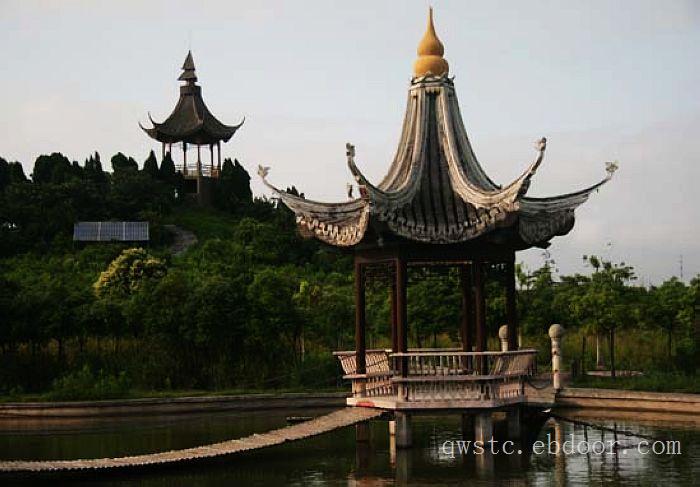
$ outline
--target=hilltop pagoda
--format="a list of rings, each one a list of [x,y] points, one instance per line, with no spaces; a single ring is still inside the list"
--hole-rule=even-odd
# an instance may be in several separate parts
[[[176,169],[184,175],[186,182],[186,191],[197,195],[199,199],[206,200],[210,181],[208,180],[218,178],[221,170],[221,143],[229,141],[241,126],[244,120],[237,125],[226,125],[219,121],[209,110],[202,97],[201,86],[197,85],[197,77],[192,54],[190,50],[182,67],[183,72],[177,80],[185,82],[180,88],[180,97],[172,113],[162,122],[156,122],[149,116],[152,128],[140,126],[149,136],[162,143],[162,154],[164,158],[167,150],[172,156],[172,144],[181,144],[183,155],[182,163],[176,163]],[[196,146],[197,158],[194,164],[187,162],[187,151],[189,146]],[[208,146],[210,154],[209,165],[202,163],[201,146]],[[214,158],[214,146],[217,150],[216,165]]]
[[[354,146],[347,144],[347,164],[359,187],[359,197],[331,204],[313,201],[279,190],[267,181],[268,167],[259,167],[259,174],[276,196],[295,213],[299,231],[332,246],[348,249],[354,254],[356,317],[356,351],[337,353],[352,384],[354,396],[347,403],[393,409],[491,407],[522,400],[522,377],[532,371],[535,350],[519,351],[515,286],[515,252],[532,247],[547,247],[551,238],[569,233],[574,225],[574,210],[611,177],[617,165],[608,162],[606,179],[577,192],[544,198],[526,196],[531,180],[543,161],[547,139],[538,140],[534,159],[515,180],[504,186],[494,183],[477,159],[463,123],[455,89],[442,44],[435,32],[431,10],[425,35],[419,44],[398,148],[386,176],[377,184],[368,181],[356,163]],[[462,300],[460,328],[461,350],[408,350],[407,288],[410,268],[458,268]],[[391,287],[391,350],[367,351],[365,344],[365,288],[367,279],[382,275]],[[484,278],[486,265],[505,269],[507,330],[503,354],[487,351]]]

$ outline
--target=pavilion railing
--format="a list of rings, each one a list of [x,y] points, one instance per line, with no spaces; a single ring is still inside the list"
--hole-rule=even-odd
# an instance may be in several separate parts
[[[418,349],[403,353],[393,353],[389,350],[366,350],[366,374],[356,374],[356,355],[354,351],[335,352],[345,373],[344,378],[351,380],[354,397],[394,397],[406,401],[451,400],[506,400],[522,397],[524,388],[524,377],[536,374],[536,350],[531,349],[503,352],[464,352],[457,349]],[[400,374],[405,369],[405,375]]]
[[[181,163],[175,165],[176,171],[193,177],[197,175],[198,171],[197,163],[188,163],[186,166],[186,172],[185,170],[185,166]],[[205,163],[203,162],[201,166],[201,174],[205,177],[218,178],[220,174],[220,170],[216,167],[211,167],[210,163]]]
[[[366,374],[356,374],[357,367],[355,351],[349,351],[333,352],[337,356],[345,373],[344,378],[351,380],[353,396],[371,397],[386,396],[394,395],[395,389],[391,381],[394,373],[390,366],[390,360],[389,355],[391,351],[383,349],[372,349],[366,351],[365,355],[366,369]]]

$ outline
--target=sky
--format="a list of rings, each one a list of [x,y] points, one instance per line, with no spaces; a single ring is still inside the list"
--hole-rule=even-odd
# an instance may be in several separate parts
[[[383,177],[396,150],[417,43],[424,34],[428,4],[424,1],[150,1],[78,1],[0,0],[0,157],[22,162],[28,175],[37,155],[59,151],[79,162],[97,150],[105,161],[119,150],[141,161],[158,145],[140,130],[137,123],[165,119],[177,102],[180,66],[191,48],[205,100],[218,119],[233,125],[246,116],[245,124],[222,150],[222,156],[238,158],[251,174],[254,193],[268,194],[256,176],[258,163],[271,167],[269,179],[281,188],[294,184],[310,198],[329,201],[345,199],[345,184],[352,181],[345,163],[345,142],[355,144],[358,165],[372,181]],[[555,238],[548,252],[561,273],[587,272],[581,255],[594,254],[633,265],[642,284],[654,284],[681,273],[681,258],[685,281],[700,272],[700,140],[700,1],[433,1],[437,33],[443,42],[467,130],[479,160],[493,179],[504,185],[516,177],[535,155],[534,142],[544,135],[549,140],[545,160],[534,179],[529,195],[545,196],[569,192],[595,183],[605,175],[605,161],[618,160],[620,168],[614,178],[577,211],[577,223],[570,235]],[[541,266],[544,251],[535,249],[519,253],[518,259],[532,269]]]

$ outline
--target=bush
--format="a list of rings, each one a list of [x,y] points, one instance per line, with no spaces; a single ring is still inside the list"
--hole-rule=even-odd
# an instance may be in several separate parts
[[[698,365],[700,361],[700,350],[695,342],[689,338],[683,338],[676,344],[676,363],[679,370],[687,374],[696,374]]]
[[[102,369],[95,375],[86,364],[82,369],[67,374],[55,380],[52,385],[52,389],[47,396],[51,400],[84,400],[107,399],[121,398],[127,396],[131,385],[126,373],[122,371],[117,375],[106,375]]]

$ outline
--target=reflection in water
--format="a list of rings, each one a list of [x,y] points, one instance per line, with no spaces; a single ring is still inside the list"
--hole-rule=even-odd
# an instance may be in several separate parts
[[[147,486],[193,485],[237,485],[256,486],[279,485],[336,485],[349,486],[418,485],[491,485],[496,482],[514,485],[586,485],[590,484],[625,485],[654,484],[659,478],[669,485],[693,485],[693,478],[700,476],[700,429],[636,423],[628,420],[587,420],[608,427],[608,431],[583,423],[576,424],[562,419],[550,420],[545,424],[535,418],[523,418],[523,440],[515,443],[513,455],[447,454],[440,447],[446,441],[463,441],[461,416],[416,416],[413,421],[414,445],[412,449],[392,449],[386,421],[371,422],[370,442],[356,442],[356,429],[348,428],[299,442],[248,453],[216,462],[173,469],[101,478],[82,477],[79,482],[102,486],[127,484],[134,481]],[[121,455],[188,447],[269,430],[284,425],[286,416],[298,413],[292,410],[254,413],[221,413],[141,418],[105,419],[76,422],[0,422],[0,457],[4,459],[19,458],[72,458]],[[560,443],[603,442],[607,448],[602,452],[533,451],[533,441],[547,442],[549,438]],[[681,455],[641,454],[638,449],[640,442],[650,438],[681,441]],[[505,421],[496,423],[496,441],[507,440]],[[303,411],[308,417],[328,411]],[[24,485],[37,485],[36,481],[25,481]],[[616,440],[616,448],[606,446]]]
[[[558,446],[555,450],[555,484],[558,487],[564,487],[566,484],[566,462],[565,451],[562,447],[565,441],[564,428],[561,421],[554,419],[552,422],[554,430],[554,437]]]
[[[413,456],[410,449],[400,449],[396,451],[396,458],[395,475],[396,485],[401,486],[408,485],[412,475],[412,460]]]

